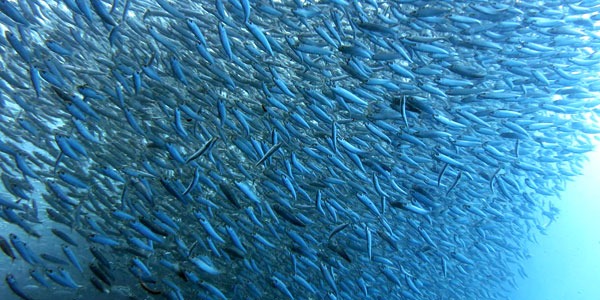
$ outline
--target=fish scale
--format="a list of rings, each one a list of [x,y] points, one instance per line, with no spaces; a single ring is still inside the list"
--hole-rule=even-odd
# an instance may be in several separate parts
[[[510,267],[521,267],[531,241],[557,218],[550,197],[562,194],[564,183],[579,174],[598,133],[587,121],[598,118],[593,94],[598,88],[593,80],[600,70],[593,24],[581,20],[597,8],[584,2],[562,6],[504,1],[489,3],[418,1],[366,2],[338,0],[321,2],[213,1],[138,0],[134,1],[58,1],[0,1],[2,78],[0,89],[0,166],[17,186],[0,186],[1,225],[11,243],[2,238],[0,264],[11,266],[0,291],[25,300],[57,295],[98,299],[153,296],[228,299],[355,299],[357,290],[366,297],[392,299],[504,299],[510,295],[505,283],[516,280]],[[71,264],[60,266],[37,257],[58,257],[64,252]],[[40,283],[38,291],[27,286]]]

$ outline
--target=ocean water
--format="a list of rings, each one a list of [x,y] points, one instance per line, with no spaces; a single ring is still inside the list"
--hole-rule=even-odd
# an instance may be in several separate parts
[[[591,300],[600,298],[600,289],[597,283],[597,276],[600,265],[598,254],[600,250],[600,235],[596,230],[600,225],[598,217],[600,210],[597,199],[598,194],[595,190],[600,177],[597,171],[600,166],[600,155],[596,152],[589,155],[590,160],[584,167],[582,176],[576,178],[568,184],[561,200],[556,203],[561,212],[555,224],[548,229],[547,234],[538,237],[538,243],[530,245],[531,257],[523,264],[528,276],[517,281],[518,287],[511,296],[511,299],[548,299],[572,299]]]
[[[0,192],[0,299],[567,299],[600,299],[597,280],[600,271],[597,192],[598,91],[600,2],[592,1],[399,1],[125,0],[11,1],[0,1]]]

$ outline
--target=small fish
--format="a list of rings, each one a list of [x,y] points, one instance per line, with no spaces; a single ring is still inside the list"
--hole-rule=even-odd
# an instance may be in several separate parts
[[[257,167],[271,156],[277,151],[279,150],[283,143],[281,142],[274,144],[259,160],[255,165],[255,167]]]
[[[210,139],[202,145],[202,147],[195,152],[186,159],[185,162],[186,164],[198,158],[203,154],[210,150],[218,140],[220,138],[216,137],[213,137]]]
[[[34,299],[33,298],[27,295],[21,288],[17,283],[16,279],[15,279],[14,275],[10,273],[6,275],[5,280],[12,292],[19,297],[24,300]]]
[[[599,18],[595,1],[550,2],[498,1],[274,1],[73,0],[55,1],[0,0],[0,53],[0,179],[0,225],[7,234],[0,238],[1,257],[10,268],[4,287],[9,298],[59,297],[111,295],[162,296],[173,300],[192,295],[202,299],[331,299],[370,298],[493,299],[507,298],[518,277],[528,275],[522,267],[525,248],[556,221],[559,211],[552,203],[566,192],[566,183],[583,174],[588,158],[599,139],[599,99],[600,46],[594,25]],[[516,264],[518,272],[508,272],[506,266]]]
[[[4,253],[14,261],[16,258],[16,257],[9,243],[4,237],[0,236],[0,247]]]

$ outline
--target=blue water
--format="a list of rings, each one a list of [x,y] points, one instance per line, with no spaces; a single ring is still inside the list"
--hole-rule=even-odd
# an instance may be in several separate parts
[[[530,245],[531,258],[522,263],[528,276],[517,281],[518,287],[510,298],[516,300],[558,300],[562,299],[591,300],[600,300],[600,152],[596,151],[590,155],[590,159],[583,169],[584,175],[574,178],[573,182],[569,182],[560,200],[554,200],[555,205],[561,210],[556,222],[549,227],[546,235],[539,235],[537,239],[538,243]]]

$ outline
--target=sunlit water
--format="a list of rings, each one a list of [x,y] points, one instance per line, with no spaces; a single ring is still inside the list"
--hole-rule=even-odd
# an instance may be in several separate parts
[[[553,201],[560,210],[557,220],[545,230],[548,235],[540,235],[537,239],[539,243],[531,245],[530,250],[531,258],[523,264],[528,277],[516,282],[519,286],[513,295],[513,300],[557,300],[561,299],[592,300],[600,299],[600,172],[600,150],[589,155],[590,159],[583,170],[584,176],[575,177],[575,181],[568,183],[561,200]]]

